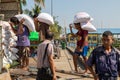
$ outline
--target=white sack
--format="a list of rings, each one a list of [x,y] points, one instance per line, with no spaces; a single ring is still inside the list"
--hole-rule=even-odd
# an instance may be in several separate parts
[[[89,22],[87,23],[81,23],[81,28],[85,30],[88,30],[90,32],[95,32],[96,30],[96,28]]]
[[[2,28],[6,30],[10,30],[11,28],[10,24],[8,23],[10,22],[5,21],[1,21],[0,27],[1,25],[2,27]]]
[[[2,39],[2,43],[7,44],[8,44],[9,41],[3,38]]]
[[[11,52],[8,53],[12,56],[10,56],[8,57],[12,60],[17,60],[18,58],[17,54],[15,54]]]
[[[14,41],[16,41],[18,40],[18,38],[19,37],[15,36],[10,37],[14,39]]]
[[[10,31],[8,30],[2,29],[2,34],[10,34]]]
[[[18,51],[18,49],[16,48],[10,48],[10,51],[14,53],[17,53]]]
[[[85,12],[81,12],[77,13],[74,17],[74,19],[73,23],[77,23],[89,21],[93,20],[93,18],[91,18],[89,14]]]
[[[30,31],[36,31],[35,28],[34,22],[32,18],[29,16],[25,14],[19,14],[14,16],[16,17],[20,20],[19,21],[24,18],[25,20],[23,24],[27,26]]]
[[[10,43],[10,47],[16,47],[18,45],[16,44],[18,43],[14,42],[11,41]]]
[[[47,13],[40,13],[37,18],[39,21],[45,23],[49,25],[53,25],[54,23],[53,17],[49,14]]]
[[[8,49],[7,46],[3,45],[2,46],[3,51],[4,49]]]
[[[16,35],[11,29],[10,32],[11,36],[15,36]]]

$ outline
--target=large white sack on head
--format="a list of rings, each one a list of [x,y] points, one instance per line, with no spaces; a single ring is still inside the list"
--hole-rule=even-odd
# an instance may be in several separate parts
[[[40,13],[37,18],[39,21],[45,23],[49,25],[53,25],[54,23],[53,17],[49,14],[47,13]]]
[[[87,23],[81,23],[81,28],[90,32],[95,32],[96,30],[96,28],[89,22]]]
[[[10,51],[14,53],[17,53],[18,51],[18,49],[16,48],[10,48]]]
[[[24,18],[25,20],[23,24],[27,26],[30,31],[36,31],[35,28],[34,22],[32,18],[29,16],[25,14],[19,14],[14,16],[16,17],[20,20],[19,21]]]
[[[90,21],[94,19],[92,18],[91,18],[89,14],[85,12],[80,12],[76,14],[75,14],[73,23],[77,23]]]

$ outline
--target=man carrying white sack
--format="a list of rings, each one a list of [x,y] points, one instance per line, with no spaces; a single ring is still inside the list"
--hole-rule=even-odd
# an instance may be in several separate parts
[[[96,28],[91,28],[94,27],[94,26],[89,22],[93,19],[89,16],[90,15],[85,12],[81,12],[77,13],[74,17],[74,22],[73,20],[74,26],[74,28],[78,30],[78,31],[75,35],[72,31],[73,24],[72,26],[70,23],[69,27],[70,27],[71,34],[73,37],[77,37],[77,41],[76,45],[77,45],[74,52],[73,57],[74,65],[75,69],[75,73],[76,71],[78,74],[77,63],[78,57],[81,55],[83,58],[85,67],[85,71],[82,73],[86,73],[88,70],[87,65],[85,64],[87,60],[88,45],[88,31],[96,31]]]
[[[46,13],[41,13],[39,14],[38,15],[38,16],[34,18],[34,22],[36,27],[36,31],[38,31],[39,32],[41,41],[45,40],[45,35],[47,31],[48,30],[49,30],[50,25],[53,25],[54,23],[53,18],[50,14]]]
[[[10,19],[10,23],[14,32],[15,32],[18,38],[17,43],[17,48],[19,49],[18,56],[19,56],[20,68],[25,69],[23,70],[28,70],[29,60],[29,53],[30,49],[29,51],[30,41],[28,37],[29,35],[29,30],[26,25],[23,25],[23,23],[25,20],[26,19],[22,19],[20,22],[17,17],[11,17]]]

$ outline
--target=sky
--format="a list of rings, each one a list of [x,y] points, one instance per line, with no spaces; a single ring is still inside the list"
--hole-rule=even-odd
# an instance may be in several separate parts
[[[43,7],[41,12],[45,12],[51,14],[51,1],[52,1],[53,6],[52,11],[53,9],[53,16],[56,16],[56,20],[58,21],[60,26],[65,27],[67,27],[68,29],[69,24],[73,22],[74,16],[76,13],[81,12],[87,12],[90,16],[94,18],[93,22],[92,22],[95,27],[98,28],[120,28],[120,0],[49,0],[45,0],[45,8]],[[27,0],[27,5],[22,8],[24,9],[32,9],[34,6],[34,0]]]

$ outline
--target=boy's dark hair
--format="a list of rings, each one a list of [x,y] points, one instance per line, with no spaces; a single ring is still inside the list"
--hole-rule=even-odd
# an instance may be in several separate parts
[[[54,36],[54,35],[51,31],[47,30],[45,35],[45,39],[49,39],[52,40]]]
[[[104,37],[113,36],[112,32],[110,31],[105,31],[102,36]]]
[[[15,24],[19,24],[19,21],[17,17],[11,17],[10,20],[12,22]]]

